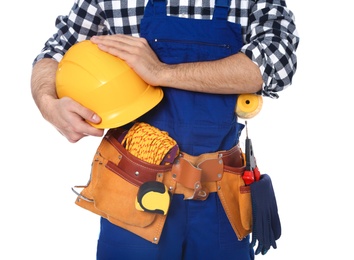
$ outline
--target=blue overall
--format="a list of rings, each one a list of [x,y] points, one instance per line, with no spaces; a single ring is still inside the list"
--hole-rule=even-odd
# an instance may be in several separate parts
[[[172,199],[170,208],[159,244],[154,244],[112,224],[105,219],[101,218],[101,230],[98,244],[97,259],[101,260],[118,259],[167,259],[172,260],[191,259],[221,259],[250,260],[254,257],[252,249],[249,245],[249,236],[239,242],[234,232],[216,193],[211,193],[206,201],[183,200],[183,195],[175,194]],[[212,20],[189,19],[167,16],[166,9],[166,0],[150,0],[146,7],[140,27],[140,35],[147,40],[161,61],[168,64],[217,60],[237,53],[243,45],[241,26],[227,21],[230,4],[230,0],[216,0],[213,16]],[[169,133],[177,142],[181,150],[189,154],[194,155],[221,150],[228,150],[238,143],[238,139],[243,126],[237,123],[237,118],[234,111],[237,95],[210,94],[180,90],[172,88],[164,88],[164,98],[156,107],[139,119]]]
[[[243,44],[240,24],[231,23],[227,21],[230,0],[216,1],[215,9],[212,20],[205,20],[189,19],[166,16],[166,2],[153,0],[149,2],[146,8],[144,17],[141,23],[140,32],[141,37],[146,38],[161,61],[168,64],[175,64],[189,62],[209,61],[224,58],[238,52]],[[161,103],[140,120],[150,123],[160,129],[168,132],[170,136],[176,140],[182,151],[192,155],[197,155],[208,152],[229,149],[237,143],[239,130],[234,110],[237,96],[233,95],[212,94],[193,92],[170,88],[164,88],[164,97]]]

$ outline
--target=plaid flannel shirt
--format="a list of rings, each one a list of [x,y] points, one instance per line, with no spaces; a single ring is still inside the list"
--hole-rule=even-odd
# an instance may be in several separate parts
[[[285,0],[231,0],[231,4],[228,21],[241,24],[244,44],[240,52],[244,53],[258,65],[263,76],[262,95],[277,98],[277,93],[290,85],[297,66],[296,50],[299,42],[299,38],[294,21],[294,14],[287,8]],[[60,61],[67,50],[75,43],[89,38],[94,35],[121,34],[139,36],[139,26],[148,0],[138,0],[134,1],[122,0],[76,0],[68,15],[61,15],[57,17],[56,22],[57,32],[49,38],[39,55],[35,58],[34,63],[44,58],[50,58]],[[197,19],[212,19],[215,0],[167,0],[167,15]]]

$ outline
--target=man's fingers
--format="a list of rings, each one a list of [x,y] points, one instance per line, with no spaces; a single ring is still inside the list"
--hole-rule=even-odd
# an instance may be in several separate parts
[[[90,112],[87,116],[83,116],[83,117],[85,120],[94,124],[97,124],[101,122],[101,118],[95,113],[91,111]]]
[[[101,118],[95,112],[90,109],[85,107],[78,103],[70,99],[70,104],[71,108],[69,108],[72,112],[78,115],[85,120],[94,124],[97,124],[101,122]]]
[[[63,107],[66,107],[66,112],[63,117],[65,124],[57,125],[57,128],[59,128],[61,133],[71,142],[76,142],[83,137],[88,135],[97,136],[102,136],[104,132],[104,129],[99,129],[94,127],[95,124],[100,124],[101,120],[100,116],[93,111],[87,108],[76,102],[70,98],[65,97],[61,99],[63,103]]]

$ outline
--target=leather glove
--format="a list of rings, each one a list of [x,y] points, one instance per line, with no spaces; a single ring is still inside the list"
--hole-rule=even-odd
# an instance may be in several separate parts
[[[252,230],[252,238],[251,245],[253,248],[258,240],[258,245],[255,253],[256,255],[260,253],[263,255],[267,253],[271,246],[275,249],[277,249],[276,240],[280,238],[281,234],[281,225],[278,213],[278,210],[275,196],[271,180],[267,174],[263,174],[259,181],[253,182],[250,186],[251,190],[252,210],[253,223]]]

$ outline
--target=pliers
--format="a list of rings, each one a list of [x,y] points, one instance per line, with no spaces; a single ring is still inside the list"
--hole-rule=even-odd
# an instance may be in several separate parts
[[[253,150],[251,139],[248,138],[247,120],[246,123],[246,140],[245,147],[246,167],[242,177],[246,185],[251,185],[254,181],[258,181],[260,179],[260,175],[261,175],[257,165]]]

